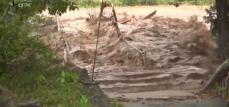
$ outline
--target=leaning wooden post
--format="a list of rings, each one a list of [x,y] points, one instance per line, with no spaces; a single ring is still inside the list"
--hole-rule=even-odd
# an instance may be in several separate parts
[[[99,18],[98,26],[97,30],[96,34],[97,32],[96,37],[96,47],[94,55],[94,60],[93,65],[91,78],[93,82],[94,80],[94,75],[96,63],[97,57],[97,53],[99,41],[100,28],[101,22],[101,16],[102,18],[104,8],[105,8],[110,5],[106,2],[105,2],[102,0],[100,11]]]

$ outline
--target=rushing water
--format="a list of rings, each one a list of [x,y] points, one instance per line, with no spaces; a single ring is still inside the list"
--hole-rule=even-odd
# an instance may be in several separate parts
[[[225,101],[218,99],[209,99],[205,100],[197,100],[181,101],[176,102],[156,101],[152,101],[136,102],[128,102],[124,103],[125,107],[229,107],[228,103]]]

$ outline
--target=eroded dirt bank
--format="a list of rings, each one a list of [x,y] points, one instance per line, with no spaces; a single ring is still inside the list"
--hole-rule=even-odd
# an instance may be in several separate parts
[[[118,13],[119,27],[122,36],[118,37],[117,32],[111,20],[109,8],[102,20],[101,32],[99,36],[98,55],[96,62],[96,73],[95,80],[99,82],[102,89],[110,98],[123,101],[137,101],[141,99],[151,100],[156,99],[164,100],[171,99],[181,99],[198,98],[201,96],[198,92],[209,75],[213,72],[217,65],[217,60],[213,57],[214,55],[213,49],[217,47],[208,29],[204,23],[197,21],[201,17],[189,16],[185,20],[178,18],[164,17],[160,16],[160,10],[157,11],[159,15],[154,16],[151,18],[143,20],[143,15],[133,15],[126,12]],[[69,54],[70,62],[76,65],[86,69],[91,73],[94,56],[97,26],[98,21],[96,12],[91,12],[92,17],[85,16],[67,19],[65,16],[61,21],[62,33],[54,32],[55,25],[50,25],[43,28],[47,35],[42,38],[57,54],[58,57],[63,59],[66,41],[70,49]]]

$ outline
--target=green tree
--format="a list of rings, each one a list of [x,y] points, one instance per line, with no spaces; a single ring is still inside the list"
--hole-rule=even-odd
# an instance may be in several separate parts
[[[48,10],[50,14],[54,15],[56,14],[60,15],[67,11],[67,9],[72,10],[76,9],[77,7],[75,3],[68,0],[1,0],[0,3],[0,72],[6,71],[8,68],[12,68],[16,65],[20,63],[21,60],[23,60],[23,56],[26,50],[32,52],[31,49],[32,49],[34,53],[38,53],[43,51],[38,48],[40,48],[37,44],[38,42],[32,37],[30,32],[31,24],[29,20],[30,18],[39,13],[41,13],[45,10]]]

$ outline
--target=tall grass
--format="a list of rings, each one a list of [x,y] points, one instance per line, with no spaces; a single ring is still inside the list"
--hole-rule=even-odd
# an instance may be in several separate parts
[[[199,5],[208,5],[212,4],[214,0],[107,0],[110,2],[114,4],[114,5],[123,6],[140,5],[155,5],[166,4],[170,4],[178,2],[186,4]],[[94,7],[99,5],[101,0],[76,0],[79,4],[80,6],[85,7]]]

